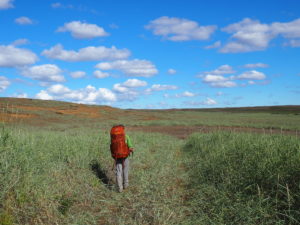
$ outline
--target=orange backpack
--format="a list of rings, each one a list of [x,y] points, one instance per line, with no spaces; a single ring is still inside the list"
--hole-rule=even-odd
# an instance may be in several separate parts
[[[123,125],[112,126],[110,133],[111,138],[111,142],[110,146],[111,154],[114,159],[125,158],[130,154],[130,152],[125,140],[125,129]]]

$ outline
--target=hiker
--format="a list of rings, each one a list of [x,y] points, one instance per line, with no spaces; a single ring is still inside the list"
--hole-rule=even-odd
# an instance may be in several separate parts
[[[125,134],[125,129],[124,125],[116,125],[111,128],[111,133],[110,131],[111,139],[111,143],[110,148],[113,159],[114,157],[115,163],[115,167],[114,165],[116,175],[116,179],[118,188],[118,191],[121,192],[128,187],[129,183],[128,177],[129,169],[129,158],[130,154],[134,151],[131,141],[128,135]]]

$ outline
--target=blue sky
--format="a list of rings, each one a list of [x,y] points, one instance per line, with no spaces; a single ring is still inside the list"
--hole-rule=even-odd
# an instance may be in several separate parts
[[[219,0],[202,1],[190,0],[181,1],[165,0],[158,1],[112,0],[95,1],[89,0],[66,1],[0,0],[0,18],[1,24],[0,47],[0,96],[58,100],[89,104],[109,105],[122,108],[190,108],[233,107],[275,105],[300,105],[300,2],[296,0],[248,1],[229,0],[225,1]]]

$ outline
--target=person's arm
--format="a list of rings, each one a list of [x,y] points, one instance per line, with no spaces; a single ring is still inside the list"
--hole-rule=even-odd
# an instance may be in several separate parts
[[[130,151],[133,151],[134,150],[133,147],[132,143],[128,135],[126,135],[126,143]]]

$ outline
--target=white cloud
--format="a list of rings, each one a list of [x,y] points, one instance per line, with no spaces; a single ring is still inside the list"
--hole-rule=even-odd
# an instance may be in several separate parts
[[[86,76],[86,72],[82,71],[75,71],[70,73],[71,77],[76,78],[81,78]]]
[[[154,91],[161,91],[170,90],[174,90],[178,89],[178,87],[174,85],[167,85],[155,84],[150,87],[152,88],[148,88],[145,90],[145,94],[150,94]]]
[[[244,18],[241,22],[229,25],[221,30],[229,33],[233,33],[231,39],[233,40],[226,44],[220,51],[224,53],[229,53],[245,52],[263,50],[268,47],[269,41],[275,37],[276,35],[271,32],[270,26],[266,24],[262,24],[257,20],[253,20],[248,18]]]
[[[135,60],[119,60],[111,62],[103,62],[96,65],[96,68],[98,68],[102,70],[119,70],[125,74],[129,76],[144,77],[150,77],[158,73],[158,72],[155,66],[152,62],[145,60],[133,59]]]
[[[0,0],[0,10],[3,9],[13,8],[14,7],[12,3],[13,3],[13,0]]]
[[[10,81],[5,77],[4,76],[0,76],[0,92],[1,92],[5,91],[8,86],[10,85]]]
[[[205,40],[209,39],[212,33],[216,30],[217,26],[200,26],[197,22],[189,20],[182,18],[171,17],[163,16],[152,21],[144,27],[147,29],[152,30],[155,35],[163,36],[163,38],[168,40],[175,41],[179,41],[200,40]]]
[[[44,82],[64,82],[65,80],[64,76],[62,74],[61,76],[62,71],[60,68],[55,65],[51,64],[43,64],[43,65],[28,67],[30,68],[24,68],[21,70],[21,74],[27,77],[32,79],[37,80]]]
[[[231,81],[222,81],[218,82],[215,82],[209,83],[210,86],[220,88],[227,88],[236,87],[237,85],[235,82]]]
[[[293,39],[288,41],[283,44],[285,46],[296,47],[300,47],[300,40],[297,40]]]
[[[26,17],[22,16],[24,17],[20,17],[15,19],[15,23],[19,24],[20,25],[28,25],[33,24],[33,22],[30,18]]]
[[[205,49],[212,49],[221,47],[221,41],[217,41],[211,45],[205,47]]]
[[[50,95],[46,92],[48,91],[42,90],[34,96],[36,97],[34,98],[45,100],[53,100],[54,98]]]
[[[28,98],[28,97],[27,93],[18,93],[20,94],[16,94],[16,98]]]
[[[104,103],[113,102],[117,100],[116,96],[111,90],[104,88],[99,88],[97,89],[93,86],[89,85],[84,88],[76,90],[72,90],[69,88],[63,85],[59,84],[56,84],[51,86],[45,90],[43,90],[36,95],[36,98],[45,99],[51,99],[69,101],[81,103],[90,104]]]
[[[59,84],[56,84],[51,86],[46,90],[52,94],[59,95],[69,93],[71,90],[63,85]]]
[[[15,94],[14,97],[19,98],[28,98],[28,97],[27,93],[17,93],[19,94]]]
[[[117,49],[116,47],[112,46],[111,48],[107,48],[103,46],[99,46],[97,47],[91,46],[79,49],[77,52],[73,50],[64,50],[62,45],[58,44],[48,50],[44,50],[41,54],[49,58],[62,60],[65,61],[75,62],[82,61],[88,61],[107,60],[111,60],[124,59],[129,57],[130,53],[131,52],[127,49]]]
[[[167,73],[168,71],[168,74],[172,75],[176,74],[177,71],[175,69],[169,68],[171,69],[168,69]]]
[[[238,83],[234,81],[237,80],[250,79],[253,80],[264,80],[267,76],[263,73],[255,70],[247,71],[246,71],[239,75],[235,75],[227,76],[226,78],[225,74],[235,73],[235,72],[231,66],[227,65],[219,66],[216,70],[205,72],[200,73],[197,77],[201,78],[202,82],[206,83],[212,87],[221,88],[229,88],[238,86]],[[251,68],[260,67],[266,67],[269,65],[261,63],[257,63],[255,64],[247,64],[243,67]],[[240,84],[240,86],[246,86],[246,84]],[[250,84],[249,81],[248,84]]]
[[[124,86],[125,85],[123,85],[119,83],[115,84],[114,83],[113,90],[120,93],[124,93],[129,92],[129,88]]]
[[[13,46],[24,45],[29,43],[29,40],[24,38],[23,39],[19,39],[14,41],[12,44]]]
[[[147,82],[136,79],[129,79],[123,83],[123,86],[131,88],[142,87],[147,86]]]
[[[215,82],[219,82],[226,81],[229,79],[224,77],[225,76],[219,75],[212,75],[208,74],[210,75],[206,75],[203,77],[203,81],[207,83]]]
[[[215,100],[210,98],[206,98],[206,100],[202,101],[188,101],[183,103],[186,105],[190,105],[195,106],[204,105],[209,106],[218,104]]]
[[[71,32],[71,34],[74,38],[81,39],[87,39],[99,37],[108,36],[109,34],[103,28],[98,26],[95,24],[91,24],[83,23],[79,21],[71,21],[73,22],[65,23],[63,27],[59,27],[57,30],[57,32]]]
[[[226,74],[228,74],[235,73],[235,72],[231,66],[227,65],[223,65],[212,71],[205,72],[197,76],[200,77],[201,77],[203,82],[208,84],[212,87],[224,87],[228,88],[231,87],[235,87],[237,84],[231,80],[233,76],[229,77],[230,78],[223,76]]]
[[[62,7],[62,4],[58,2],[54,3],[52,3],[51,6],[53,8],[58,8]]]
[[[218,103],[216,101],[210,98],[206,98],[206,100],[201,103],[204,105],[215,105]]]
[[[247,79],[262,80],[266,78],[265,74],[261,72],[254,70],[250,70],[252,71],[247,71],[236,77],[238,79]]]
[[[15,67],[22,66],[30,64],[34,64],[38,59],[38,58],[35,53],[34,53],[29,50],[21,48],[16,48],[15,46],[9,45],[8,46],[0,45],[0,67]]]
[[[180,94],[176,94],[175,97],[179,98],[184,97],[194,97],[197,95],[193,93],[188,91],[186,91]]]
[[[243,66],[246,68],[266,68],[270,65],[262,63],[261,63],[257,63],[253,64],[247,64]]]
[[[276,22],[271,24],[263,24],[259,21],[246,18],[240,22],[229,25],[221,30],[232,34],[231,39],[226,45],[221,48],[220,52],[227,53],[249,52],[254,51],[258,51],[266,49],[269,45],[270,41],[280,35],[287,39],[294,38],[300,38],[300,19],[285,23]]]
[[[95,70],[97,71],[94,71],[93,75],[97,78],[105,78],[110,76],[110,74],[106,72],[103,72],[99,70]]]
[[[128,80],[122,83],[123,84],[118,83],[113,86],[113,92],[114,90],[117,94],[118,101],[119,100],[135,100],[138,96],[142,95],[142,93],[136,89],[142,87],[147,86],[147,82],[136,79],[128,79]]]
[[[235,72],[232,67],[226,64],[224,65],[223,65],[219,67],[215,70],[207,72],[204,72],[204,74],[210,74],[217,75],[228,74],[235,73]]]
[[[300,19],[296,19],[296,20],[290,22],[284,23],[276,22],[271,24],[270,29],[271,27],[272,32],[276,34],[281,35],[286,38],[300,38]]]

